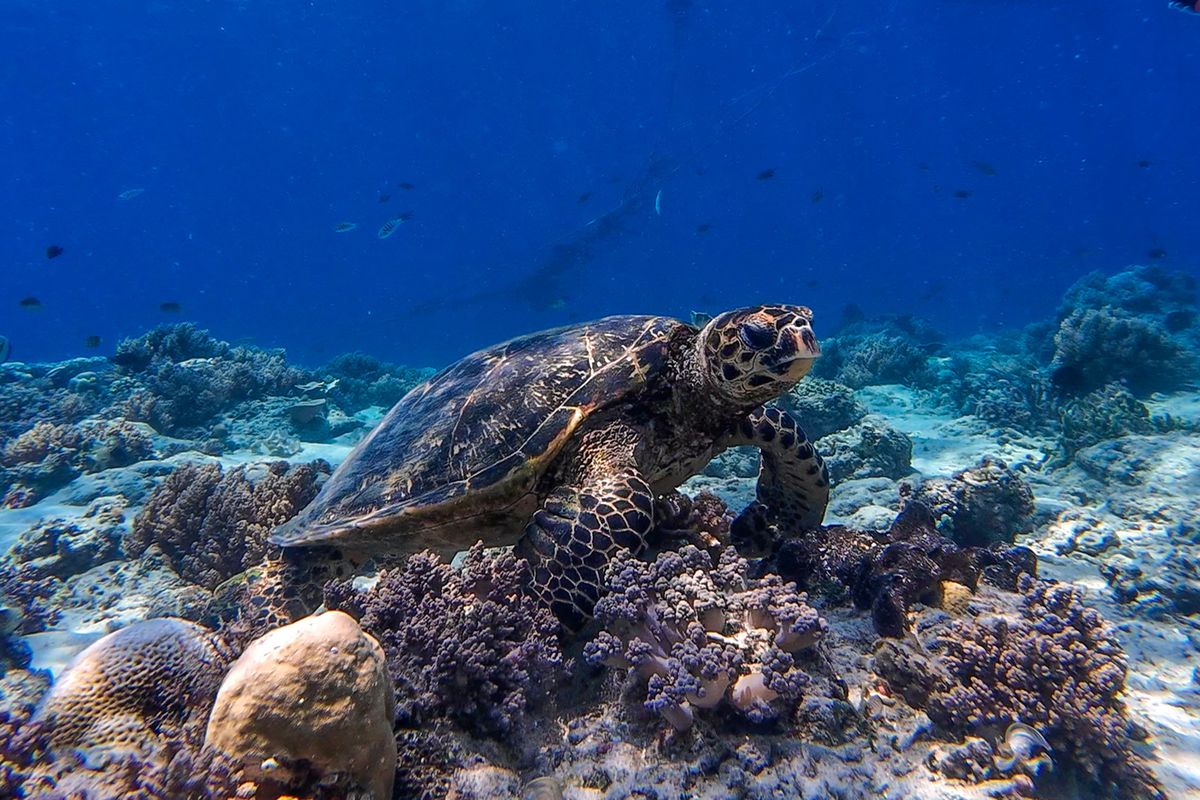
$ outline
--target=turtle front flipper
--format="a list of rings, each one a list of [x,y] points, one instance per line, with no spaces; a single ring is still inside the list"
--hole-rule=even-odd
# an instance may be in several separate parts
[[[752,412],[738,424],[736,430],[721,444],[725,446],[756,446],[761,451],[761,464],[757,487],[757,499],[768,519],[787,535],[818,527],[822,522],[829,499],[830,488],[827,467],[801,428],[789,414],[775,407],[763,407]]]
[[[526,527],[516,551],[531,563],[535,591],[568,630],[577,631],[587,623],[599,598],[607,564],[620,550],[641,551],[653,522],[653,493],[637,467],[628,428],[608,435],[585,436],[576,461],[574,485],[564,485],[552,490]]]

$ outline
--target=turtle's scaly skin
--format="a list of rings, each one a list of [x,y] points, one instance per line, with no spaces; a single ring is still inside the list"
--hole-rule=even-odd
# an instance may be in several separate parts
[[[654,497],[677,487],[728,446],[754,445],[763,452],[757,499],[782,528],[799,529],[819,525],[829,496],[824,464],[793,419],[762,404],[790,389],[809,369],[819,350],[811,329],[811,311],[798,306],[761,306],[721,314],[699,329],[668,317],[624,316],[533,334],[469,355],[408,393],[339,467],[310,506],[271,537],[283,547],[326,545],[343,552],[402,554],[430,548],[448,555],[482,540],[491,545],[514,544],[533,563],[536,589],[570,628],[585,622],[598,598],[604,568],[618,549],[640,550],[653,519]],[[288,576],[274,569],[275,583],[296,578],[294,566]]]

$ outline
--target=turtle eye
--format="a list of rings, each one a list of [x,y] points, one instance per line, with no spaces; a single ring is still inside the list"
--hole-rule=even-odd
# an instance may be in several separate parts
[[[764,350],[772,346],[776,340],[776,334],[773,329],[757,322],[743,322],[739,327],[738,332],[740,341],[747,347],[757,351]]]

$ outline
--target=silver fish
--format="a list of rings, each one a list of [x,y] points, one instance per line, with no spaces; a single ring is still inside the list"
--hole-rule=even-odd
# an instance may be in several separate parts
[[[142,188],[132,188],[127,190],[123,191],[118,194],[118,198],[124,200],[130,200],[142,194],[145,190]]]
[[[385,239],[392,235],[404,222],[404,218],[399,217],[386,221],[380,228],[377,235],[381,239]]]
[[[343,221],[345,222],[337,222],[333,227],[333,231],[337,233],[343,233],[353,231],[358,227],[356,223]]]
[[[1051,749],[1044,737],[1033,727],[1021,722],[1014,722],[1007,728],[1003,741],[998,743],[996,748],[997,754],[995,761],[997,768],[1006,773],[1012,771],[1018,764],[1029,767],[1036,775],[1045,767],[1052,768],[1053,763],[1048,754]]]
[[[530,781],[521,789],[521,800],[563,800],[563,792],[561,783],[552,776],[543,776]]]

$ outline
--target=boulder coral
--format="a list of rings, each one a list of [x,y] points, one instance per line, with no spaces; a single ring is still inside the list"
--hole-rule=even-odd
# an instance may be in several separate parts
[[[271,631],[252,643],[238,658],[219,687],[207,725],[205,747],[236,776],[240,791],[253,792],[255,797],[278,797],[298,791],[310,781],[341,789],[335,796],[354,796],[385,800],[391,799],[398,752],[393,734],[394,693],[382,647],[347,614],[332,610]]]
[[[46,732],[50,749],[58,753],[83,752],[99,757],[128,754],[150,757],[174,740],[199,744],[207,715],[232,654],[222,641],[208,630],[185,620],[162,618],[138,623],[103,637],[79,653],[42,702],[33,720]]]
[[[646,686],[645,709],[660,715],[677,730],[690,728],[697,710],[730,707],[753,722],[767,722],[783,714],[800,699],[811,679],[797,664],[797,654],[815,644],[826,632],[826,623],[793,585],[773,575],[750,578],[749,563],[729,547],[715,566],[708,553],[690,545],[663,553],[650,563],[628,553],[618,555],[608,567],[605,586],[608,593],[596,604],[596,620],[604,627],[583,650],[588,662],[626,669]]]

